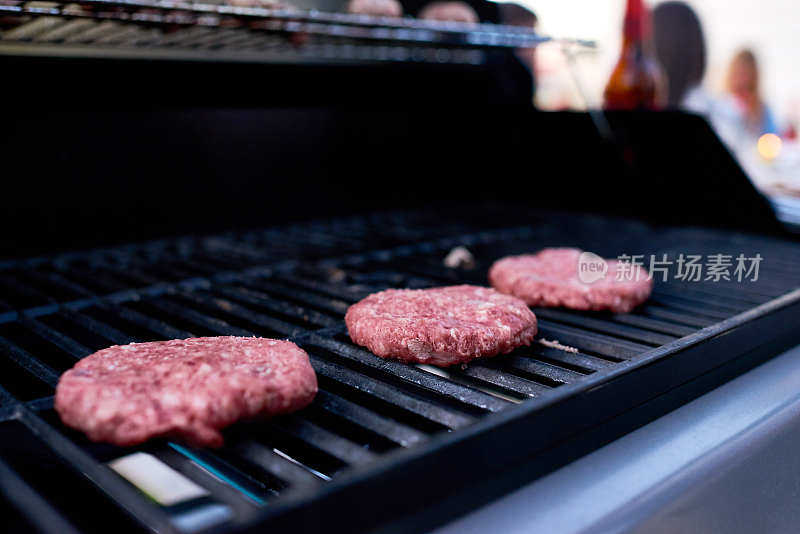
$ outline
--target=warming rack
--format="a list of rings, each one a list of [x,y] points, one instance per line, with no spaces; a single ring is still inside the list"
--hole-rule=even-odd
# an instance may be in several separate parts
[[[198,59],[214,58],[233,52],[231,59],[276,59],[268,54],[277,50],[293,56],[362,61],[371,60],[483,63],[485,51],[532,47],[554,40],[527,28],[501,25],[419,20],[303,10],[276,4],[253,7],[160,0],[80,0],[76,2],[28,2],[17,0],[0,1],[0,54],[88,55],[115,55],[121,48],[131,53],[159,56],[159,51],[194,51]],[[565,46],[592,47],[593,43],[580,40],[560,39]]]

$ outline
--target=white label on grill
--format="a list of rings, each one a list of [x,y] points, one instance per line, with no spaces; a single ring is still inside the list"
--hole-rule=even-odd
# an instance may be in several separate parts
[[[147,495],[163,506],[169,506],[193,499],[209,495],[208,491],[181,474],[150,454],[139,452],[109,462],[108,466],[130,482]]]

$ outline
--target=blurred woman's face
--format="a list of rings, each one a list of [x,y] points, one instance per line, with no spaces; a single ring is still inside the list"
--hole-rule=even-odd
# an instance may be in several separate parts
[[[757,73],[753,65],[748,62],[741,60],[737,60],[732,65],[730,73],[730,87],[732,92],[737,95],[744,96],[754,95],[757,91]]]

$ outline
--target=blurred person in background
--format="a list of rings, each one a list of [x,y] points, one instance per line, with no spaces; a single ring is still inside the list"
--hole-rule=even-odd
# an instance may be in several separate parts
[[[765,133],[775,132],[776,128],[770,112],[761,99],[759,89],[759,72],[754,54],[746,50],[737,54],[730,67],[727,83],[728,95],[718,99],[703,87],[707,61],[706,42],[701,22],[692,8],[680,1],[667,1],[656,6],[653,12],[653,35],[656,55],[668,80],[668,108],[689,111],[705,117],[754,183],[762,186],[770,180],[769,172],[757,150],[759,137]]]
[[[658,5],[653,12],[653,37],[656,56],[667,77],[667,107],[674,109],[682,108],[706,114],[713,103],[711,97],[702,87],[707,61],[706,41],[699,18],[690,6],[682,2],[670,1]]]
[[[769,133],[778,134],[778,128],[769,107],[764,103],[761,97],[759,83],[759,72],[758,63],[755,55],[750,49],[743,49],[735,55],[729,68],[727,82],[727,89],[731,96],[733,104],[741,115],[744,126],[751,135],[758,136]]]
[[[669,1],[657,5],[653,11],[653,37],[656,56],[667,79],[667,108],[684,110],[704,116],[709,122],[723,141],[734,150],[745,143],[743,122],[735,107],[725,100],[716,98],[702,86],[707,66],[707,51],[705,35],[699,18],[693,9],[684,2],[676,1]]]

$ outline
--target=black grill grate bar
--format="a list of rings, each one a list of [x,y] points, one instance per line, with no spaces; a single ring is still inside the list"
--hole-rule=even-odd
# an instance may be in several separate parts
[[[363,242],[358,241],[322,231],[319,228],[307,227],[303,229],[291,229],[287,232],[281,232],[281,239],[288,239],[295,244],[298,248],[312,246],[325,249],[332,250],[344,248],[349,249],[358,249],[363,246]]]
[[[773,273],[777,276],[782,276],[787,279],[797,281],[797,262],[800,261],[800,256],[789,257],[788,255],[784,257],[777,256],[771,256],[765,259],[763,265],[765,271],[769,273]]]
[[[244,244],[240,246],[235,240],[227,240],[227,246],[221,245],[221,240],[211,241],[207,239],[202,239],[196,251],[194,251],[186,261],[206,263],[216,269],[234,270],[238,271],[255,264],[262,264],[274,261],[275,257],[269,253],[272,251],[257,250]],[[250,254],[241,254],[242,249],[248,249]]]
[[[740,241],[735,245],[720,239],[716,236],[707,238],[696,235],[689,239],[695,242],[702,240],[702,250],[691,250],[692,244],[684,248],[687,250],[676,250],[670,251],[674,257],[683,252],[730,255],[735,266],[738,254],[743,254],[747,257],[760,254],[763,260],[760,266],[760,271],[790,279],[796,279],[796,261],[800,261],[800,256],[797,255],[795,250],[786,246],[787,242],[778,242],[768,243],[768,239],[761,236]]]
[[[150,264],[142,267],[145,273],[150,274],[153,280],[159,283],[167,282],[174,283],[178,283],[185,280],[191,280],[202,277],[208,271],[199,272],[187,269],[184,263],[178,260],[168,262]],[[138,273],[139,271],[132,268],[130,272]],[[125,266],[125,270],[130,269],[130,266]]]
[[[675,337],[652,332],[631,326],[616,324],[610,320],[605,320],[557,310],[537,308],[533,310],[537,317],[551,321],[579,327],[610,335],[618,338],[655,346],[659,346],[674,341]]]
[[[312,234],[306,230],[288,228],[281,231],[275,230],[264,232],[263,234],[254,236],[253,240],[263,246],[268,243],[270,247],[275,247],[276,251],[281,251],[285,254],[296,255],[298,251],[307,250],[312,247],[318,250],[321,248],[325,251],[332,250],[331,244],[314,238]]]
[[[534,380],[540,377],[550,382],[557,384],[568,384],[573,383],[583,378],[583,374],[538,360],[524,355],[524,350],[522,355],[511,355],[503,357],[501,364],[502,368],[509,367],[533,376]]]
[[[739,282],[735,280],[727,281],[722,280],[717,282],[711,281],[703,281],[698,283],[705,289],[720,293],[724,293],[733,291],[739,295],[744,295],[764,301],[774,299],[797,287],[796,283],[788,283],[777,282],[773,283],[761,275],[757,282]]]
[[[463,274],[454,270],[446,268],[443,265],[435,264],[428,258],[421,261],[412,261],[409,259],[402,263],[403,272],[412,274],[416,276],[420,276],[448,283],[463,283]],[[473,279],[477,278],[476,273],[470,272]]]
[[[28,408],[36,412],[52,409],[54,402],[54,395],[49,397],[45,397],[29,401],[25,403]]]
[[[210,288],[214,292],[220,294],[229,298],[261,308],[267,309],[273,312],[307,322],[320,326],[329,327],[337,326],[341,324],[340,319],[332,317],[316,311],[280,300],[272,299],[268,295],[255,291],[247,289],[234,287],[227,287],[219,285]]]
[[[288,492],[299,491],[312,487],[318,486],[323,480],[304,467],[288,460],[271,449],[259,443],[250,440],[246,440],[232,445],[231,450],[236,455],[282,481],[288,485]]]
[[[397,408],[436,423],[441,426],[452,430],[465,427],[474,422],[474,417],[446,408],[427,400],[413,396],[395,386],[356,372],[346,367],[319,358],[312,353],[311,358],[312,364],[318,375],[324,377],[381,400]]]
[[[733,292],[729,291],[725,292],[713,291],[706,286],[698,283],[686,283],[677,288],[673,288],[665,284],[659,285],[656,290],[657,293],[674,296],[680,296],[691,297],[699,302],[705,302],[707,298],[710,302],[718,302],[730,306],[744,309],[748,309],[764,303],[767,299],[763,297],[755,297],[739,292]]]
[[[664,295],[652,295],[648,302],[662,307],[683,312],[691,313],[700,317],[705,317],[717,320],[724,320],[736,314],[736,311],[722,311],[708,307],[704,307],[700,304],[688,302],[684,299],[662,296]]]
[[[85,328],[117,345],[123,345],[135,342],[137,340],[113,327],[77,311],[71,310],[68,308],[63,308],[57,313],[71,322]]]
[[[171,316],[196,325],[220,335],[227,336],[251,337],[256,334],[248,330],[231,325],[220,319],[210,317],[197,311],[163,299],[147,300],[147,303],[162,312]]]
[[[351,303],[359,300],[372,292],[371,290],[363,291],[356,291],[340,286],[285,273],[278,273],[275,277],[276,279],[304,289],[323,294],[336,299],[340,299],[348,303]],[[342,312],[346,313],[346,307]]]
[[[740,299],[732,298],[725,299],[721,298],[717,295],[707,292],[695,291],[682,286],[678,289],[671,289],[662,284],[656,287],[653,293],[654,296],[678,299],[694,303],[698,306],[711,306],[715,309],[722,310],[734,313],[739,313],[748,309],[758,304],[763,303],[763,299],[759,299],[757,302],[746,302]]]
[[[656,289],[653,293],[652,298],[667,303],[680,303],[692,306],[696,309],[711,311],[729,316],[735,315],[752,307],[752,305],[718,303],[714,298],[699,298],[695,296],[679,292],[667,292]]]
[[[330,298],[299,289],[280,286],[266,279],[251,279],[241,281],[246,287],[266,292],[294,302],[298,302],[325,312],[331,313],[338,316],[344,315],[349,307],[348,303],[334,298]]]
[[[403,447],[408,447],[428,440],[427,435],[410,427],[383,417],[368,409],[324,390],[320,388],[315,399],[315,405],[333,414],[367,429]]]
[[[100,268],[96,268],[89,270],[76,265],[59,272],[65,278],[76,281],[76,283],[87,286],[99,288],[101,294],[107,294],[128,289],[131,284],[125,283],[106,269]]]
[[[500,411],[508,406],[508,402],[487,394],[443,379],[432,374],[403,364],[392,360],[385,360],[365,351],[344,343],[312,334],[306,338],[305,343],[327,350],[348,360],[400,379],[436,393],[482,410],[493,411]]]
[[[124,320],[154,333],[166,339],[182,339],[195,337],[194,333],[179,329],[162,321],[139,312],[130,308],[122,306],[113,306],[102,303],[97,306],[106,313],[114,315]]]
[[[362,465],[375,460],[378,456],[374,453],[348,440],[296,415],[290,415],[273,421],[273,425],[308,444],[336,458],[349,465]]]
[[[0,351],[7,357],[11,359],[27,372],[51,386],[55,387],[59,378],[59,374],[49,366],[39,361],[26,351],[15,344],[4,338],[0,337]]]
[[[78,530],[70,523],[41,496],[4,462],[0,458],[0,492],[22,512],[28,521],[32,523],[40,534],[79,534]]]
[[[210,251],[224,254],[229,257],[233,256],[240,262],[250,264],[256,263],[261,264],[275,261],[275,257],[261,249],[249,245],[242,241],[229,238],[213,237],[204,240],[204,246]]]
[[[654,305],[646,304],[640,309],[644,314],[648,316],[669,321],[680,324],[702,329],[719,321],[711,319],[702,318],[695,315],[691,315],[675,311]]]
[[[605,369],[613,365],[613,363],[601,358],[579,352],[574,352],[548,347],[541,344],[535,341],[526,351],[541,359],[553,362],[557,365],[578,370],[580,372],[587,374]]]
[[[169,448],[154,451],[154,455],[171,467],[210,492],[214,499],[231,507],[238,517],[252,513],[258,507],[249,499],[245,499],[240,492],[221,480],[216,476],[202,467],[192,459]]]
[[[65,460],[66,464],[80,474],[88,478],[140,522],[152,531],[167,534],[179,534],[178,530],[173,526],[168,516],[160,507],[141,497],[140,491],[122,479],[108,467],[95,461],[91,456],[58,431],[25,407],[20,404],[18,420],[24,424],[53,451]]]
[[[204,277],[211,277],[219,273],[227,271],[240,271],[247,266],[238,262],[229,262],[225,261],[220,257],[209,257],[207,258],[195,258],[182,260],[181,265],[189,268],[199,273]]]
[[[277,492],[272,483],[263,480],[252,467],[249,462],[243,461],[241,456],[235,453],[230,439],[226,438],[226,447],[212,451],[204,449],[194,449],[182,444],[171,442],[167,443],[169,447],[198,465],[218,479],[236,493],[238,497],[262,506],[267,499],[276,496]]]
[[[523,378],[489,367],[478,364],[471,364],[460,370],[447,369],[443,372],[455,379],[463,376],[468,377],[501,389],[503,391],[522,398],[527,397],[532,398],[540,396],[550,390],[551,388],[542,384]]]
[[[0,275],[0,287],[2,287],[4,295],[16,296],[28,302],[25,306],[15,306],[14,309],[19,309],[22,307],[29,307],[39,305],[55,303],[55,299],[21,281],[16,277],[12,278],[9,274]]]
[[[0,406],[3,406],[5,408],[10,408],[10,411],[16,416],[16,408],[18,401],[8,392],[0,385]]]
[[[305,333],[305,329],[272,317],[256,312],[250,310],[230,301],[212,296],[201,295],[187,291],[176,294],[180,297],[195,304],[216,312],[221,314],[239,318],[255,325],[285,336],[293,337]]]
[[[130,264],[120,265],[109,264],[104,264],[104,268],[108,270],[112,276],[125,280],[131,281],[133,286],[141,288],[156,285],[162,283],[161,278],[144,272],[135,266]]]
[[[60,349],[76,359],[80,359],[94,352],[66,335],[35,319],[22,316],[19,321],[19,323],[42,338],[58,347]]]
[[[696,332],[696,328],[677,324],[635,314],[618,314],[614,315],[614,322],[627,324],[652,331],[669,335],[679,338],[689,335]]]
[[[0,394],[0,423],[6,422],[16,418],[16,407],[14,399],[8,399],[3,396],[3,394]]]
[[[45,272],[35,269],[30,269],[25,271],[26,276],[45,286],[50,286],[55,287],[64,292],[73,293],[81,298],[91,298],[96,296],[95,293],[80,285],[69,280],[57,272]]]
[[[305,237],[302,232],[294,234],[287,232],[276,231],[269,234],[264,234],[252,236],[242,238],[242,243],[253,248],[256,251],[262,251],[266,248],[271,256],[280,257],[290,256],[295,257],[306,257],[310,256],[325,255],[346,249],[350,247],[333,247],[328,243],[314,243]]]
[[[565,345],[613,358],[622,360],[632,358],[652,348],[648,346],[621,340],[600,334],[586,331],[568,326],[553,323],[549,321],[539,321],[540,337],[553,341],[557,341]]]

